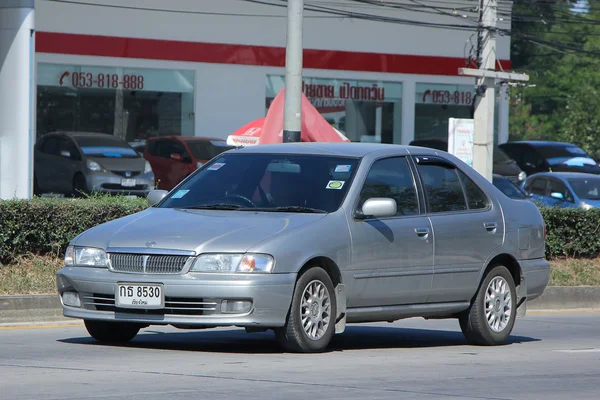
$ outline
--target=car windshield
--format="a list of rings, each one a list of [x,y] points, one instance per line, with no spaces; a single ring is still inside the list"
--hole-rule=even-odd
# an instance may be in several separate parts
[[[517,199],[522,199],[527,197],[525,193],[517,186],[508,179],[495,177],[493,179],[493,183],[500,191],[504,193],[507,197]]]
[[[582,167],[586,165],[598,165],[583,149],[573,145],[567,146],[543,146],[537,147],[537,151],[546,159],[550,165],[565,164],[572,166],[578,166]]]
[[[234,146],[227,145],[226,141],[212,140],[207,141],[203,140],[190,140],[186,142],[186,143],[195,158],[201,160],[210,160],[220,154],[228,150],[235,148]]]
[[[74,137],[84,155],[103,158],[139,158],[140,156],[128,143],[116,137],[108,135],[100,137],[86,136]]]
[[[262,154],[237,154],[225,153],[200,169],[179,187],[170,193],[160,207],[165,208],[187,208],[250,211],[291,212],[333,212],[339,208],[350,186],[359,162],[357,158],[304,155]]]
[[[592,176],[591,177],[581,178],[572,178],[566,179],[571,186],[578,197],[582,199],[589,200],[600,200],[600,177]]]

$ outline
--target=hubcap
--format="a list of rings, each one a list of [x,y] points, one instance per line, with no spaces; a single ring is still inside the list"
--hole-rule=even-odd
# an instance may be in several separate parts
[[[304,290],[300,307],[300,310],[303,329],[310,340],[319,340],[324,336],[330,323],[330,309],[331,311],[330,295],[325,285],[321,281],[315,280],[309,283]]]
[[[493,331],[498,333],[503,331],[507,326],[510,321],[512,314],[512,301],[511,292],[507,281],[502,276],[498,276],[490,281],[487,288],[485,298],[485,306],[486,318],[489,326]]]

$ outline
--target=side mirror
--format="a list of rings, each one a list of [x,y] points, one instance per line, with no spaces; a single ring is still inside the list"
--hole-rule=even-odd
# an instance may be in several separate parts
[[[390,217],[396,215],[397,209],[397,205],[395,200],[388,198],[371,198],[366,200],[362,207],[362,218],[375,218]]]
[[[559,200],[563,200],[564,198],[563,194],[558,192],[553,192],[549,195],[553,198]]]
[[[183,159],[182,155],[177,153],[174,153],[170,155],[170,158],[177,161],[183,161]]]
[[[67,158],[71,158],[71,153],[69,151],[63,150],[61,152],[60,150],[60,155],[63,157]]]
[[[168,191],[164,190],[151,190],[147,196],[147,199],[150,206],[153,206],[157,204],[165,198],[168,193]]]

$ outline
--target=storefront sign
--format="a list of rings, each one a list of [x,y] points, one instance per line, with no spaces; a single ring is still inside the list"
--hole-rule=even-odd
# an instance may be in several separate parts
[[[416,103],[421,104],[458,105],[470,106],[472,104],[474,97],[473,87],[469,85],[456,85],[434,84],[417,84]]]
[[[474,126],[474,119],[460,119],[450,118],[448,126],[449,127],[448,138],[448,152],[454,155],[467,164],[472,167],[473,161],[473,148]]]
[[[334,84],[325,84],[307,83],[303,80],[302,89],[308,99],[337,99],[344,100],[348,99],[355,100],[385,101],[385,88],[376,83],[364,85],[358,84],[352,84],[348,82],[341,82]]]
[[[69,83],[74,87],[97,88],[107,88],[116,89],[118,88],[136,90],[144,90],[144,75],[128,74],[120,76],[116,73],[104,72],[92,73],[94,72],[75,72],[65,71],[61,73],[58,83],[59,87]]]

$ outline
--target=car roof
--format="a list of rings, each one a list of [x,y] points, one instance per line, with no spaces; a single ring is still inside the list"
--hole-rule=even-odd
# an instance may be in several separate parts
[[[297,142],[293,143],[269,144],[255,146],[243,147],[234,150],[243,153],[273,153],[292,154],[315,155],[348,156],[346,157],[363,157],[370,153],[396,151],[404,149],[409,151],[413,150],[419,154],[434,154],[440,150],[437,150],[420,147],[388,144],[370,143],[326,142]]]
[[[542,172],[533,174],[528,177],[528,179],[539,177],[553,177],[561,179],[576,178],[583,178],[600,177],[599,175],[595,174],[586,173],[580,172]]]
[[[570,147],[572,146],[577,147],[575,144],[563,142],[555,141],[542,141],[531,140],[527,141],[516,141],[504,143],[509,145],[512,144],[523,144],[530,145],[536,147]]]
[[[96,132],[76,131],[54,131],[46,134],[43,136],[57,134],[72,137],[109,137],[107,136],[114,137],[120,139],[122,139],[112,134]]]
[[[161,139],[171,139],[183,141],[214,141],[225,142],[225,140],[221,138],[202,137],[196,136],[184,136],[174,135],[171,135],[167,136],[157,136],[149,138],[148,141],[153,141]]]

